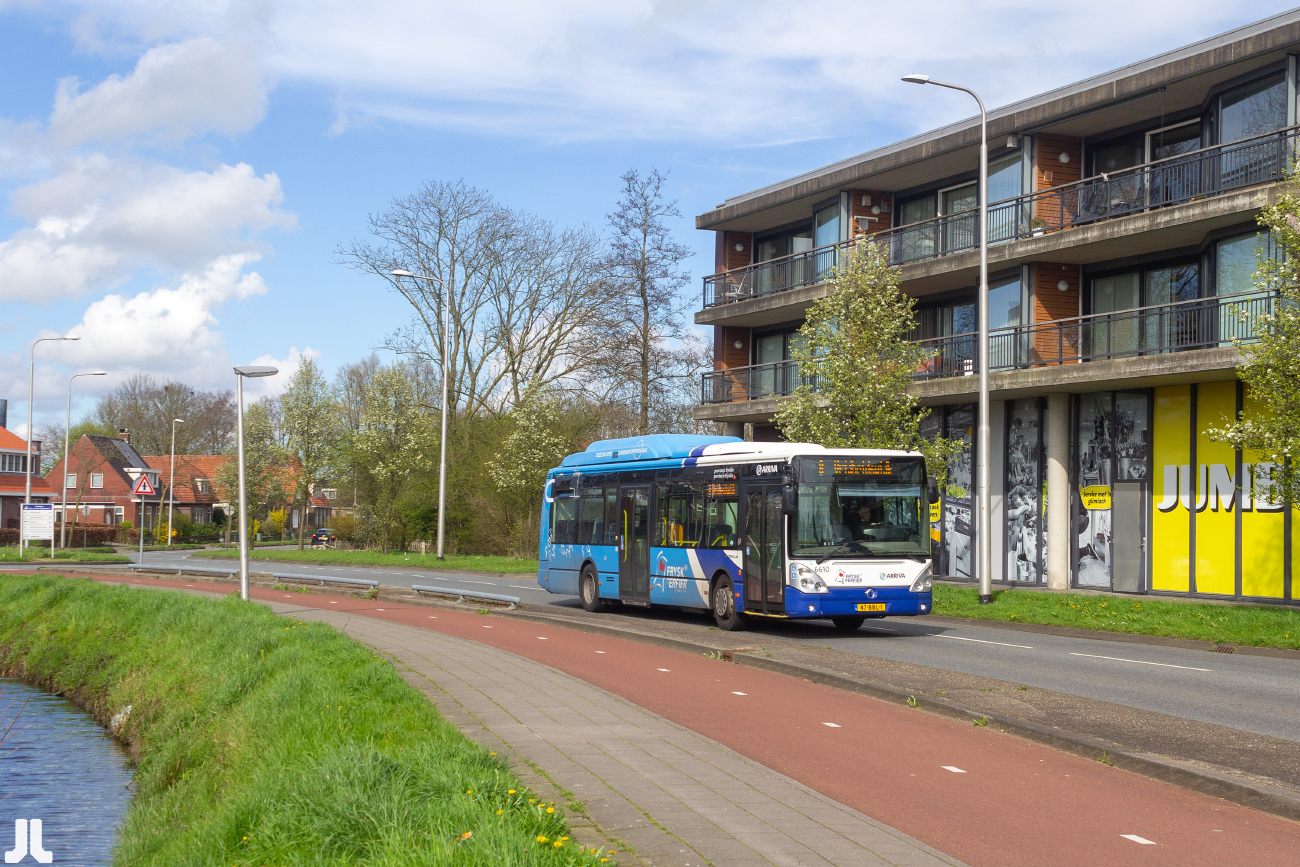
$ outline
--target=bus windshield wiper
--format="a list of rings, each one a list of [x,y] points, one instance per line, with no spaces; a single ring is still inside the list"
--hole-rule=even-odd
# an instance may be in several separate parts
[[[829,552],[823,555],[815,561],[819,565],[828,559],[840,553],[847,553],[850,546],[856,546],[863,553],[870,553],[870,550],[865,546],[863,542],[856,540],[851,540],[836,547]]]

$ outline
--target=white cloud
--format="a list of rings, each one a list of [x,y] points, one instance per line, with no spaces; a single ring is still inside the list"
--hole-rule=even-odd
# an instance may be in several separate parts
[[[0,299],[52,301],[116,283],[143,265],[173,271],[192,269],[221,256],[260,247],[252,234],[263,229],[294,226],[294,216],[280,208],[284,196],[278,177],[269,173],[259,177],[249,164],[222,165],[210,171],[188,171],[162,164],[95,154],[72,160],[59,175],[19,188],[11,199],[10,210],[30,224],[0,244]]]
[[[177,286],[159,288],[129,296],[112,293],[89,305],[80,323],[67,332],[83,338],[62,355],[73,365],[87,365],[112,371],[114,382],[135,371],[160,373],[199,385],[215,385],[229,380],[230,362],[221,331],[216,330],[220,309],[228,302],[266,293],[267,287],[257,272],[245,272],[245,267],[260,258],[256,253],[220,256],[201,271],[184,275]]]
[[[133,71],[125,76],[113,75],[83,92],[76,77],[59,81],[49,128],[50,141],[59,148],[74,147],[91,141],[106,142],[140,139],[174,145],[209,131],[232,135],[246,131],[260,121],[266,110],[268,86],[254,54],[244,48],[227,46],[208,36],[152,48],[141,56]]]

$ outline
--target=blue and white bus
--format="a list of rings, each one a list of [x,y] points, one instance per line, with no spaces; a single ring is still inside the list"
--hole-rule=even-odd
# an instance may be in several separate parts
[[[928,483],[923,458],[916,452],[827,448],[795,443],[751,443],[733,437],[664,435],[595,442],[548,473],[540,527],[539,584],[553,593],[580,596],[585,609],[597,612],[610,603],[710,610],[721,629],[738,630],[752,617],[830,618],[839,629],[855,630],[869,617],[928,614],[932,608],[929,504],[937,499],[937,488]]]

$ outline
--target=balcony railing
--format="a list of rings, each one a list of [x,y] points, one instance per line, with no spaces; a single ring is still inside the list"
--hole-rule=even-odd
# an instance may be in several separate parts
[[[1257,339],[1262,318],[1272,314],[1277,297],[1275,293],[1256,291],[1229,296],[1205,298],[1052,321],[1031,326],[992,329],[989,334],[989,372],[1007,371],[1229,346],[1236,340],[1249,342]],[[800,374],[793,360],[702,373],[702,404],[712,404],[789,395],[802,383],[815,384]],[[918,340],[929,356],[914,375],[919,380],[978,374],[978,334],[968,333]]]
[[[1212,147],[988,204],[989,243],[998,244],[1186,202],[1280,179],[1296,158],[1300,125]],[[824,282],[852,241],[831,245],[704,277],[704,307],[707,308]],[[978,248],[978,208],[886,230],[866,237],[887,249],[890,265],[902,265]]]

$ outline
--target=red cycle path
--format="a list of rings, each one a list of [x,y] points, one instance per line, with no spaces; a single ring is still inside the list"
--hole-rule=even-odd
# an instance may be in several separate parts
[[[1172,865],[1246,865],[1300,863],[1300,824],[1157,781],[1001,733],[779,674],[640,643],[520,620],[389,602],[253,589],[253,598],[372,617],[469,639],[532,659],[602,688],[707,737],[975,867],[1067,865]],[[175,587],[203,587],[178,581],[154,581],[133,576],[129,581]],[[96,576],[117,583],[122,577]],[[1125,838],[1131,834],[1151,844]]]

